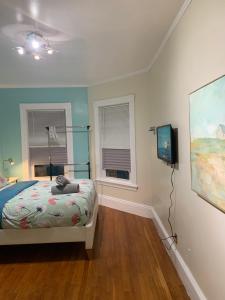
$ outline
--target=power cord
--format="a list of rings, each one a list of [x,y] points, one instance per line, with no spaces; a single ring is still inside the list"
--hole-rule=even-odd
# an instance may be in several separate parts
[[[171,210],[173,206],[173,198],[172,198],[175,188],[174,184],[174,180],[175,164],[173,164],[172,167],[173,168],[172,171],[170,178],[170,180],[172,188],[170,194],[170,204],[168,214],[168,218],[167,220],[170,227],[171,235],[165,238],[162,238],[161,241],[163,241],[167,240],[171,238],[173,238],[173,242],[171,243],[169,247],[168,247],[164,244],[166,248],[168,251],[171,250],[172,246],[176,241],[177,237],[176,233],[175,235],[174,233],[170,218],[171,218]]]
[[[173,228],[170,220],[171,216],[171,210],[173,206],[173,200],[172,196],[174,192],[175,186],[174,188],[174,183],[173,178],[175,170],[175,165],[173,165],[173,167],[170,180],[171,182],[172,189],[170,193],[170,205],[169,209],[168,222],[170,226],[171,231],[171,235],[174,236]]]

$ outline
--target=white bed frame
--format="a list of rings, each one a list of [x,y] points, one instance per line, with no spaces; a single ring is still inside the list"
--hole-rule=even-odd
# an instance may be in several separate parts
[[[98,211],[98,199],[96,195],[96,197],[92,216],[90,220],[86,225],[81,227],[77,226],[67,227],[38,228],[32,229],[0,229],[0,245],[8,245],[29,244],[50,243],[73,242],[85,242],[85,249],[90,251],[93,247],[94,237]]]

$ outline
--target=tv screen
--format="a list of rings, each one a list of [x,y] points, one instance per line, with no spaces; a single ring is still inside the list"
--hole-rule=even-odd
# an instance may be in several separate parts
[[[157,127],[157,157],[167,162],[167,163],[174,164],[175,162],[175,158],[174,139],[173,130],[170,124],[169,125],[165,125],[163,126]]]

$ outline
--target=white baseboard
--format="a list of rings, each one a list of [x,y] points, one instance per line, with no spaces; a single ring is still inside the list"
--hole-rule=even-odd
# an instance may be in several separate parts
[[[125,200],[113,197],[104,195],[98,195],[99,203],[101,205],[115,209],[125,212],[129,213],[148,218],[152,218],[152,208],[151,206],[139,203],[137,203]]]
[[[99,203],[101,205],[115,209],[133,214],[144,217],[153,219],[153,221],[156,227],[160,237],[163,238],[168,237],[169,235],[164,226],[158,215],[153,207],[148,205],[137,203],[109,196],[103,195],[98,195]],[[198,284],[190,270],[177,249],[175,244],[173,245],[170,251],[166,249],[184,285],[189,296],[193,300],[207,300],[207,299]],[[173,240],[169,239],[164,242],[168,248]]]
[[[183,283],[189,296],[192,300],[207,300],[207,299],[201,289],[190,270],[180,254],[175,245],[174,244],[169,252],[166,248],[166,250],[170,257]],[[153,221],[161,238],[164,238],[169,236],[169,235],[154,208],[152,206],[152,209]],[[168,248],[172,242],[172,239],[167,239],[169,240],[164,241],[164,242]]]

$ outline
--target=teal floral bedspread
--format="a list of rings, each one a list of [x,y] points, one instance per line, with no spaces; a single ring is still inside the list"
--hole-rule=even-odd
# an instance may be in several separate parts
[[[56,184],[55,182],[45,181],[40,181],[28,188],[11,199],[5,204],[2,214],[2,229],[18,229],[41,228],[55,227],[74,226],[82,226],[86,224],[91,217],[94,205],[95,197],[95,190],[93,182],[90,180],[83,179],[81,180],[74,180],[72,181],[80,184],[80,192],[71,194],[59,195],[51,195],[51,186]]]

